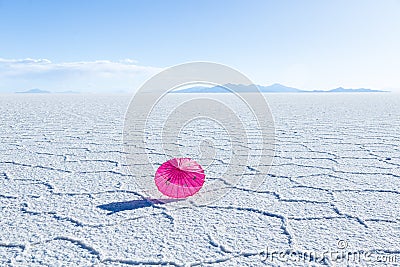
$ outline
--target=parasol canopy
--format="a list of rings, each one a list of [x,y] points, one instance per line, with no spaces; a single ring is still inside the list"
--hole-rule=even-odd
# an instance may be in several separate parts
[[[205,175],[203,170],[200,164],[190,158],[174,158],[163,163],[157,170],[155,176],[155,183],[159,191],[163,194],[170,197],[175,198],[185,198],[193,195],[199,191],[202,187],[204,183],[205,179]]]

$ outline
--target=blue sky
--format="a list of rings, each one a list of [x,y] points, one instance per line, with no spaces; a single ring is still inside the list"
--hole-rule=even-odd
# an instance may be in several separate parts
[[[279,83],[304,89],[331,89],[339,86],[357,88],[362,87],[400,91],[400,0],[371,1],[367,0],[329,1],[308,0],[298,1],[205,1],[151,1],[99,1],[46,1],[0,0],[0,92],[38,88],[57,91],[72,90],[99,92],[124,90],[129,91],[137,87],[148,77],[166,67],[189,61],[210,61],[229,65],[248,75],[255,83],[265,85]]]

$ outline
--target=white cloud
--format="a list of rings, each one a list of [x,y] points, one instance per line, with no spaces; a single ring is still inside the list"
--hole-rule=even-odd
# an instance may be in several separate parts
[[[127,58],[119,61],[122,63],[131,64],[136,64],[139,62],[136,60]]]
[[[29,58],[23,59],[6,59],[0,58],[0,92],[9,92],[25,90],[33,88],[39,88],[44,90],[57,91],[71,90],[85,92],[94,92],[133,91],[143,83],[147,79],[161,70],[161,68],[137,65],[137,61],[130,59],[125,59],[118,61],[102,60],[90,61],[62,62],[56,63],[46,59],[33,59]]]
[[[27,64],[31,63],[36,64],[50,64],[51,62],[50,60],[46,59],[34,59],[30,58],[22,59],[8,59],[0,58],[0,64]]]

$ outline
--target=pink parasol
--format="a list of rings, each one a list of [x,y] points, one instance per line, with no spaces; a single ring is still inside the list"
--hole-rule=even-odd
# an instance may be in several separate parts
[[[155,176],[155,183],[159,191],[165,195],[174,198],[185,198],[193,195],[199,191],[203,185],[205,180],[205,176],[204,171],[200,165],[195,161],[189,158],[174,158],[163,163],[157,170]]]

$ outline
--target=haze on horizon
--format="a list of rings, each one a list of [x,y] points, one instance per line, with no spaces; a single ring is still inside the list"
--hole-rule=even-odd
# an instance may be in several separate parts
[[[174,1],[76,1],[20,1],[2,0],[0,6],[0,93],[28,90],[34,88],[52,91],[109,92],[132,91],[154,74],[169,66],[192,61],[208,61],[222,63],[237,69],[249,77],[255,84],[266,85],[277,83],[305,90],[326,90],[339,87],[350,88],[367,88],[400,92],[400,77],[398,73],[400,66],[400,0],[389,0],[380,2],[371,0],[337,1],[332,2],[312,0],[294,2],[288,1],[200,1],[196,2]]]

